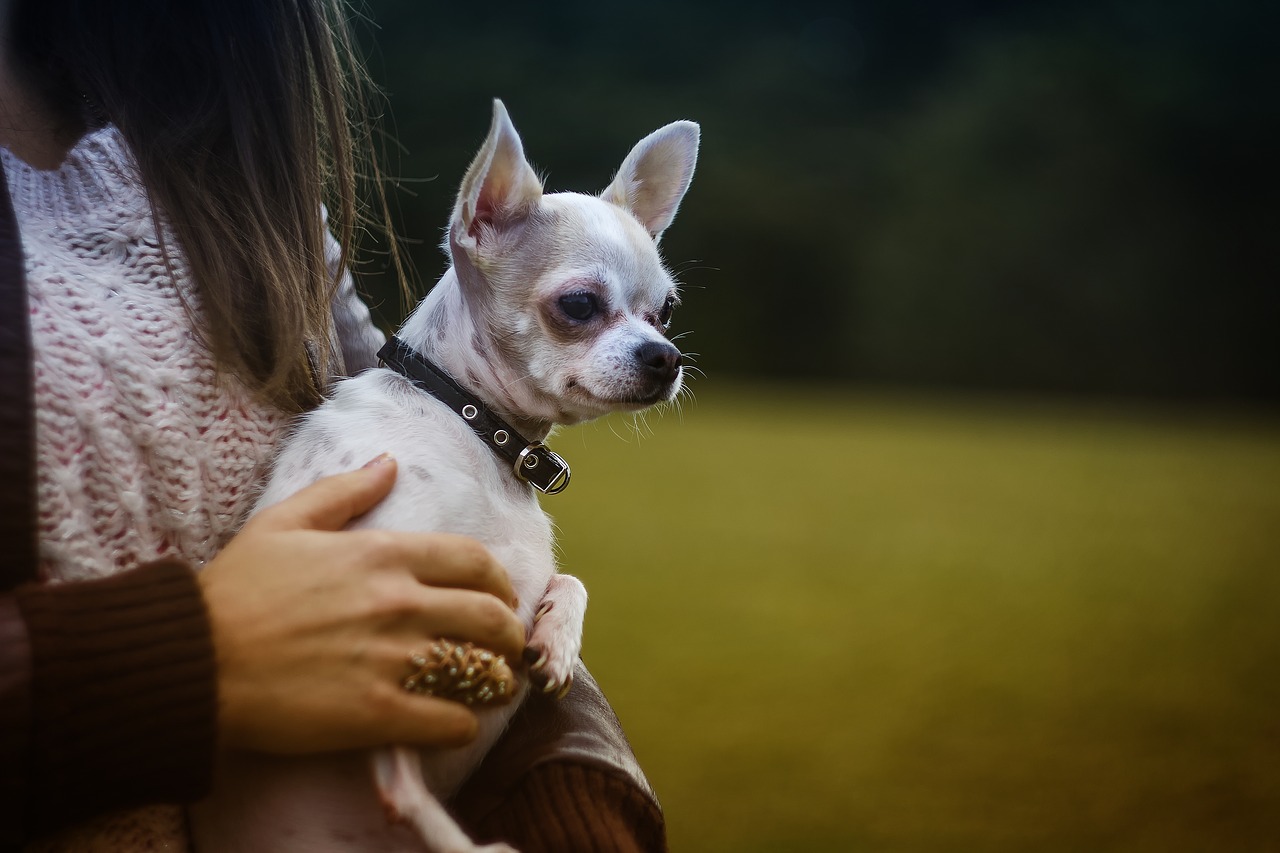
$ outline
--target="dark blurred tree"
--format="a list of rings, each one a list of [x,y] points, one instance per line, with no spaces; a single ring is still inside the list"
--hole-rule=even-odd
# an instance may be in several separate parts
[[[850,265],[861,284],[852,322],[858,331],[849,369],[888,380],[1146,394],[1276,398],[1274,323],[1280,312],[1277,276],[1275,185],[1267,185],[1280,140],[1273,95],[1278,60],[1256,14],[1242,5],[1174,6],[1128,6],[1028,33],[983,35],[893,130],[885,153],[886,191]]]
[[[476,7],[373,1],[372,64],[387,88],[395,120],[388,130],[406,146],[391,170],[409,179],[439,176],[428,183],[406,182],[399,196],[402,232],[419,242],[413,258],[426,284],[444,265],[437,244],[459,178],[487,126],[490,97],[502,96],[551,189],[598,190],[635,139],[667,121],[689,117],[703,123],[704,148],[692,190],[663,248],[687,287],[676,328],[710,373],[1135,394],[1280,399],[1270,327],[1278,316],[1274,153],[1280,140],[1276,96],[1280,67],[1271,43],[1280,17],[1265,4],[1238,2],[940,2],[692,2],[520,4],[499,0]],[[366,283],[381,295],[392,292],[371,267]],[[384,296],[387,321],[399,319],[396,299]]]

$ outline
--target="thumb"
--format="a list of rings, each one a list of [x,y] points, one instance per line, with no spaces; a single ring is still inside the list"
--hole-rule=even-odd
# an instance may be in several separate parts
[[[283,530],[300,528],[335,531],[342,529],[348,522],[368,511],[388,494],[395,482],[397,470],[395,458],[385,452],[357,470],[324,478],[260,513],[255,520],[256,526]]]

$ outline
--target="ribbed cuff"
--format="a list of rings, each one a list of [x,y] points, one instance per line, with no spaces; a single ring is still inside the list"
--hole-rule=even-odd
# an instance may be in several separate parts
[[[558,761],[539,764],[528,772],[504,800],[502,806],[488,815],[480,826],[469,827],[480,842],[507,841],[525,853],[663,853],[668,850],[663,815],[657,803],[629,780],[589,765]]]
[[[216,735],[216,676],[210,627],[198,583],[189,567],[165,560],[105,580],[21,588],[16,594],[28,629],[32,652],[32,785],[28,795],[29,829],[42,832],[69,825],[96,812],[151,803],[192,801],[206,794],[211,782]]]
[[[0,851],[19,849],[25,836],[24,798],[27,786],[23,773],[28,766],[31,703],[30,698],[30,651],[26,627],[12,595],[2,595],[0,599]]]

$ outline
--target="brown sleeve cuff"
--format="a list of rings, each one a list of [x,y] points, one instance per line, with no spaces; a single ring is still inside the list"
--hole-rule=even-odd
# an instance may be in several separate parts
[[[206,794],[211,781],[216,735],[216,676],[210,627],[198,583],[189,567],[177,562],[163,561],[98,581],[20,588],[16,594],[29,634],[32,657],[32,726],[30,784],[27,795],[28,831],[37,834],[74,823],[96,812],[150,803],[191,801]]]
[[[665,853],[667,846],[663,816],[655,800],[627,778],[593,766],[563,761],[552,761],[534,767],[505,798],[502,805],[472,828],[478,842],[507,841],[525,853]]]
[[[0,595],[0,851],[19,847],[24,835],[23,799],[28,784],[23,774],[26,769],[30,734],[30,652],[25,624],[13,595]]]
[[[635,757],[618,720],[597,682],[579,661],[570,693],[561,700],[531,690],[505,733],[450,804],[463,826],[483,841],[505,840],[525,853],[595,851],[623,853],[665,853],[667,847],[663,815],[657,799]]]

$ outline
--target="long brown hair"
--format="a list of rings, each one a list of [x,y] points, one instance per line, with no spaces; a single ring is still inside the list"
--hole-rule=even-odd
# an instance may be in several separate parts
[[[399,264],[372,145],[370,105],[375,92],[359,59],[347,19],[351,11],[342,0],[24,0],[15,5],[10,33],[19,62],[60,111],[82,116],[87,124],[114,122],[132,149],[153,204],[173,228],[186,258],[200,300],[198,329],[220,365],[286,411],[300,411],[319,401],[317,378],[328,375],[331,349],[331,301],[336,285],[325,259],[324,203],[346,267],[356,231],[372,217],[384,233],[398,273]],[[360,204],[361,184],[374,204]]]

